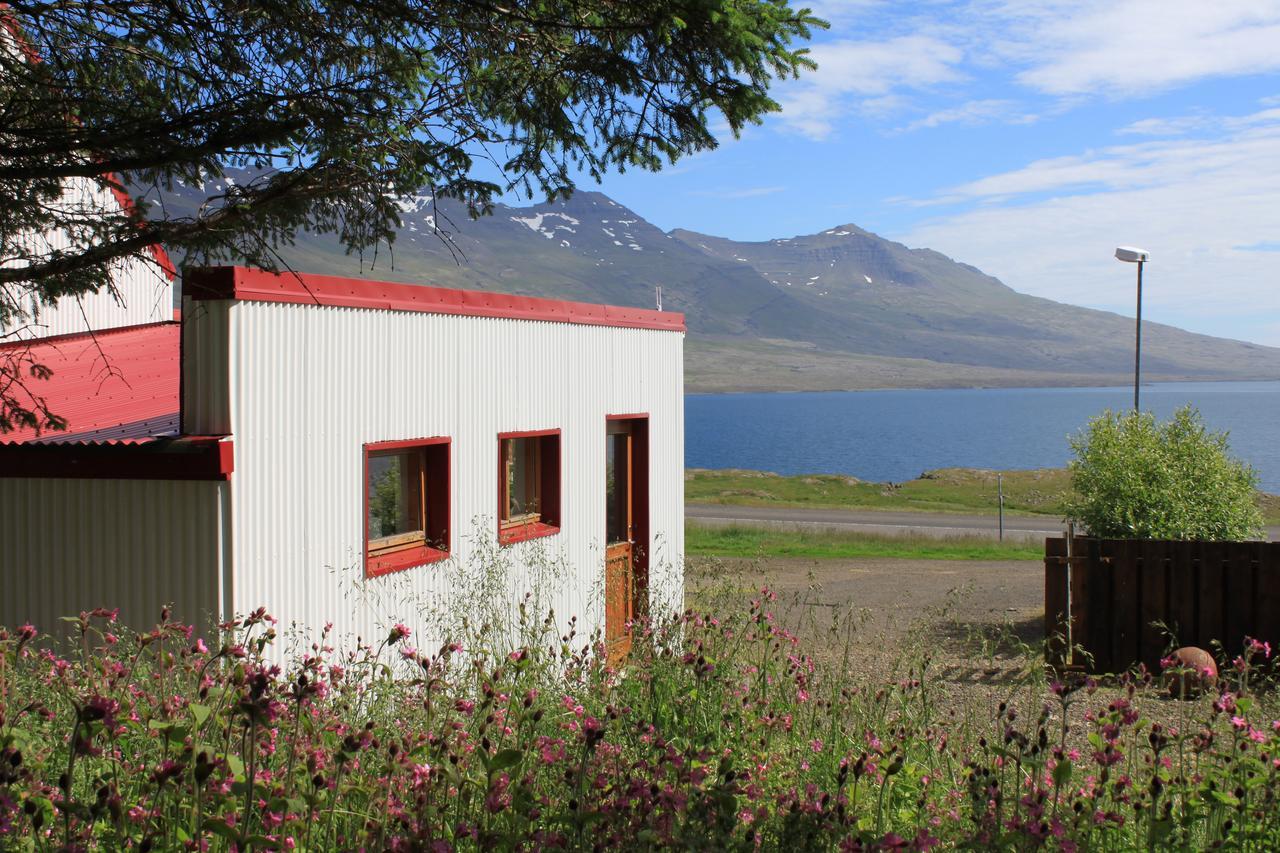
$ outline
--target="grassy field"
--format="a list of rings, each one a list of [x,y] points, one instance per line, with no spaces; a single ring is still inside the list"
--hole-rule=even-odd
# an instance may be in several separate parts
[[[686,554],[698,556],[736,557],[798,557],[821,558],[886,557],[947,560],[1043,560],[1043,546],[1034,542],[1001,542],[981,537],[955,537],[903,536],[818,530],[786,530],[747,526],[712,526],[686,523]]]
[[[997,472],[977,469],[949,468],[926,472],[918,478],[902,483],[872,483],[841,475],[815,475],[785,476],[759,471],[686,469],[686,500],[691,503],[711,503],[761,506],[901,510],[964,513],[997,513]],[[1070,493],[1070,479],[1064,468],[1003,472],[1005,509],[1010,514],[1062,517],[1064,503]],[[1259,503],[1268,524],[1280,524],[1280,496],[1259,493]]]

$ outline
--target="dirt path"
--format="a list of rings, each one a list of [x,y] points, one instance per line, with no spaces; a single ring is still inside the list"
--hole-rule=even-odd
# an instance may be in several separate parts
[[[881,558],[834,559],[778,558],[751,560],[701,558],[691,561],[688,588],[693,597],[726,592],[753,595],[764,584],[776,591],[782,605],[797,605],[802,601],[828,609],[849,608],[864,615],[870,629],[866,642],[878,646],[903,639],[926,623],[947,634],[956,625],[1008,627],[1029,643],[1043,636],[1043,564],[1038,561],[954,561]]]
[[[835,665],[851,685],[867,687],[918,675],[920,662],[929,660],[926,679],[936,697],[944,702],[949,712],[986,725],[1001,702],[1035,715],[1043,705],[1058,706],[1047,690],[1042,666],[1043,616],[1043,564],[1039,561],[982,562],[875,558],[841,559],[774,558],[763,560],[693,558],[686,568],[686,589],[688,606],[715,613],[743,612],[766,585],[779,596],[771,605],[778,621],[798,636],[806,653]],[[1089,726],[1081,715],[1127,693],[1106,680],[1097,693],[1073,704],[1070,743],[1083,749]],[[1157,683],[1139,693],[1145,717],[1176,727],[1188,710],[1164,694]],[[1213,697],[1198,699],[1202,716]],[[1052,726],[1058,726],[1059,713],[1051,712]]]
[[[778,527],[786,529],[802,527],[875,533],[941,536],[981,536],[995,538],[998,534],[998,520],[996,515],[938,513],[894,510],[857,510],[751,506],[689,503],[685,510],[686,519],[705,524],[722,525],[737,524]],[[1005,515],[1005,538],[1034,540],[1063,535],[1064,522],[1049,516]],[[1266,539],[1280,541],[1280,526],[1267,526],[1265,530]]]

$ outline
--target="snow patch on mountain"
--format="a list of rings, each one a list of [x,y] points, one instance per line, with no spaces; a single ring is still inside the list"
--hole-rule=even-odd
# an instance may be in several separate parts
[[[555,239],[557,231],[563,230],[572,233],[576,233],[574,228],[569,226],[581,225],[579,220],[565,213],[548,212],[535,214],[526,217],[510,216],[511,220],[524,225],[537,233],[541,234],[548,239]],[[556,224],[548,223],[550,227],[544,228],[542,223],[554,217],[563,220],[569,224]]]
[[[399,198],[394,202],[402,213],[417,213],[432,206],[434,200],[433,195],[429,194],[418,194]]]

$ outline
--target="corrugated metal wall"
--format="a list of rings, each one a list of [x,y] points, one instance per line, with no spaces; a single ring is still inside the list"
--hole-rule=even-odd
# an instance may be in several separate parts
[[[652,588],[655,606],[674,607],[682,602],[683,506],[683,334],[670,332],[348,308],[238,302],[206,311],[187,303],[187,397],[228,395],[187,407],[187,432],[218,432],[228,411],[237,456],[232,481],[236,611],[265,606],[285,624],[323,625],[377,640],[395,620],[416,628],[422,648],[441,638],[445,621],[467,614],[482,619],[486,603],[509,609],[529,590],[537,591],[535,609],[553,607],[562,624],[575,614],[582,634],[602,625],[606,414],[650,413],[651,470]],[[451,436],[453,559],[365,581],[362,563],[362,444],[432,436]],[[498,432],[558,428],[562,431],[562,526],[560,534],[503,548],[496,546]],[[203,381],[200,360],[229,353],[231,387]]]
[[[125,259],[119,263],[114,280],[116,295],[106,290],[85,294],[78,299],[64,298],[53,304],[38,304],[30,295],[13,288],[9,290],[30,315],[26,321],[0,326],[0,340],[16,330],[18,338],[44,337],[173,320],[173,283],[155,261],[148,257],[144,259]],[[68,179],[66,194],[62,201],[70,215],[90,219],[102,211],[118,210],[119,206],[109,190],[86,178]],[[34,250],[39,253],[69,248],[74,242],[67,231],[58,231],[33,239]]]
[[[122,621],[138,629],[155,624],[165,603],[173,603],[176,616],[189,624],[216,614],[224,594],[222,565],[227,531],[221,521],[228,505],[228,484],[222,482],[145,480],[0,478],[0,624],[11,626],[28,622],[53,633],[62,627],[59,618],[97,607],[120,608]]]

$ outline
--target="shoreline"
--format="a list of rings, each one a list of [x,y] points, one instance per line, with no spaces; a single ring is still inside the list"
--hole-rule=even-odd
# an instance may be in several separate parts
[[[1029,391],[1042,390],[1077,390],[1120,391],[1133,389],[1132,382],[1125,384],[1102,384],[1066,381],[1059,384],[1026,385],[1016,384],[997,384],[917,385],[847,388],[757,390],[745,389],[735,389],[714,391],[686,390],[684,396],[712,397],[716,396],[806,394],[824,394],[923,391],[964,391],[987,390]],[[1144,389],[1195,384],[1245,384],[1280,383],[1280,377],[1272,378],[1238,379],[1176,379],[1144,381],[1139,386]]]
[[[1003,480],[1005,517],[1010,518],[1061,518],[1064,514],[1064,503],[1071,495],[1070,473],[1066,467],[1011,470],[954,467],[926,470],[914,479],[897,482],[866,481],[852,475],[823,473],[787,474],[740,468],[715,469],[686,467],[684,477],[687,506],[734,506],[752,509],[846,512],[915,512],[936,515],[972,515],[995,518],[999,515],[999,487]],[[1267,525],[1280,525],[1280,495],[1258,489],[1257,500]]]

